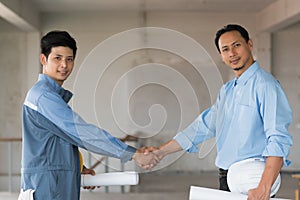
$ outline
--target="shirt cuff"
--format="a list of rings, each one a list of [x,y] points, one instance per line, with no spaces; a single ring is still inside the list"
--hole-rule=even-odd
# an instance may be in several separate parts
[[[137,149],[133,147],[128,145],[126,149],[122,155],[120,160],[121,160],[122,163],[124,163],[130,160],[132,160],[133,155],[134,155],[137,150]]]
[[[283,159],[283,166],[289,166],[291,163],[291,161],[287,160],[287,155],[289,154],[289,150],[290,146],[286,147],[282,146],[277,143],[273,142],[270,142],[265,149],[262,155],[264,157],[274,156],[278,157],[282,157]]]
[[[179,133],[172,139],[176,140],[183,150],[188,151],[186,152],[190,153],[198,152],[198,147],[192,143],[188,137],[182,132]]]

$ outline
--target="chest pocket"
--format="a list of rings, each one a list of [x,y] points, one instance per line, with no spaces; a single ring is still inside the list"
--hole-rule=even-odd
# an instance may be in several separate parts
[[[251,132],[251,129],[253,129],[253,127],[256,127],[262,124],[261,118],[257,108],[253,107],[247,105],[237,104],[235,110],[235,115],[233,118],[233,122],[235,122],[238,127],[239,125],[239,130],[247,130],[247,132]]]

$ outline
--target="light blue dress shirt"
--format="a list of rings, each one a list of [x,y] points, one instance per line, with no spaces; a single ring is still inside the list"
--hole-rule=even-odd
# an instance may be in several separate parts
[[[35,200],[79,200],[80,196],[80,175],[78,149],[80,147],[96,153],[118,158],[125,162],[131,159],[136,149],[127,145],[111,135],[104,130],[86,122],[67,105],[72,96],[72,93],[62,88],[53,80],[45,74],[41,74],[38,81],[29,91],[26,97],[23,108],[23,140],[22,153],[21,186],[23,190],[31,189],[35,190],[34,197]]]
[[[288,127],[292,120],[292,112],[285,94],[279,83],[272,75],[261,68],[256,61],[241,76],[226,83],[221,89],[214,105],[200,114],[193,123],[181,132],[177,134],[174,138],[180,145],[185,150],[189,152],[198,152],[197,145],[202,142],[211,138],[216,137],[217,156],[215,163],[217,167],[227,169],[234,163],[241,160],[254,157],[265,158],[269,156],[274,156],[283,157],[285,167],[291,163],[287,160],[292,142],[292,138],[288,131]]]

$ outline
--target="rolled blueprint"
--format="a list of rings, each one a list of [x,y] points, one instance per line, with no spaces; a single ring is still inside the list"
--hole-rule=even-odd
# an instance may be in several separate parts
[[[139,176],[137,172],[112,172],[108,173],[98,174],[94,176],[90,175],[81,175],[81,185],[82,187],[87,186],[106,186],[125,185],[137,185],[139,181]]]
[[[189,199],[190,200],[247,200],[247,196],[242,194],[229,192],[213,189],[201,187],[191,186],[190,190]],[[283,200],[285,199],[275,198],[270,198],[273,200]]]

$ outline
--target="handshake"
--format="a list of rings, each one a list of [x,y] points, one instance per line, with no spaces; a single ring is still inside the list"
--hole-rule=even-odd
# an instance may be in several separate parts
[[[156,166],[166,155],[183,150],[182,148],[176,140],[172,139],[159,147],[152,147],[154,146],[147,147],[143,147],[137,150],[135,154],[134,154],[132,158],[134,159],[137,164],[137,165],[146,170],[150,170]]]
[[[133,158],[138,166],[146,170],[150,170],[156,166],[162,159],[165,156],[163,150],[159,148],[152,146],[148,147],[143,147],[137,150],[135,154],[134,154],[132,158]]]

